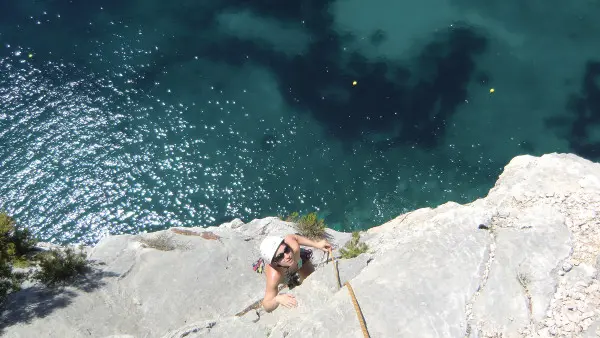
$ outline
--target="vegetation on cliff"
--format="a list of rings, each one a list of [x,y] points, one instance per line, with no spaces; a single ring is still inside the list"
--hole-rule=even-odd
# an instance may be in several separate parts
[[[299,234],[305,237],[312,239],[322,239],[327,237],[325,230],[326,229],[326,225],[323,219],[319,218],[316,212],[312,212],[305,215],[300,216],[299,212],[293,212],[284,219],[286,221],[295,223],[295,227]]]
[[[368,248],[367,244],[363,242],[360,242],[360,236],[359,232],[352,232],[352,238],[344,247],[340,249],[341,258],[348,259],[356,257],[361,254],[367,252]]]
[[[24,281],[39,282],[50,287],[67,284],[75,279],[75,277],[89,270],[89,263],[81,247],[78,252],[69,246],[62,249],[41,250],[36,247],[37,240],[28,229],[20,227],[12,217],[2,212],[0,216],[0,304],[4,301],[9,293],[19,291]]]

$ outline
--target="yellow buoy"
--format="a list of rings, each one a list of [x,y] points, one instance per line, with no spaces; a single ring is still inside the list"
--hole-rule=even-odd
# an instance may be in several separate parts
[[[493,89],[492,87],[489,92],[492,93],[496,92],[495,91],[494,87]]]
[[[33,54],[29,53],[31,54],[28,54],[28,57],[31,58],[33,57]]]
[[[352,82],[353,87],[354,86],[356,86],[358,82],[355,80]]]

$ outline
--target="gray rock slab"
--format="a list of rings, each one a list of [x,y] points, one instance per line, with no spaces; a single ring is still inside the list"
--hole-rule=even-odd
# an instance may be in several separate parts
[[[350,281],[372,337],[486,337],[501,333],[506,337],[529,336],[551,334],[566,335],[578,332],[576,311],[564,317],[565,300],[578,298],[575,308],[585,316],[585,325],[593,324],[580,335],[594,336],[598,331],[600,297],[596,295],[600,252],[596,198],[600,192],[600,165],[570,154],[551,154],[540,157],[518,156],[509,163],[488,196],[465,205],[449,202],[437,207],[412,211],[361,233],[361,239],[369,245],[369,252],[353,259],[339,261],[340,282]],[[233,316],[264,296],[265,276],[254,272],[250,266],[259,256],[258,245],[266,235],[295,233],[294,224],[270,217],[245,223],[238,219],[217,227],[186,228],[198,234],[208,230],[221,238],[214,240],[165,232],[179,244],[172,252],[142,247],[139,241],[162,233],[106,237],[87,252],[94,263],[94,271],[76,285],[55,291],[31,284],[22,291],[11,295],[1,313],[0,334],[7,337],[239,337],[363,337],[347,287],[338,290],[332,263],[319,265],[326,255],[316,249],[312,260],[319,267],[301,286],[286,291],[296,296],[299,306],[293,309],[279,308],[271,313],[253,309],[240,317]],[[331,242],[340,247],[351,238],[351,234],[327,229]],[[586,285],[585,291],[571,292]]]
[[[478,288],[490,240],[489,232],[476,229],[469,213],[470,208],[462,207],[457,210],[439,215],[433,220],[427,231],[413,232],[410,228],[398,229],[400,236],[413,237],[407,243],[388,250],[375,257],[359,274],[350,281],[362,310],[372,337],[453,337],[464,336],[466,331],[466,319],[465,308],[471,297]],[[311,336],[318,337],[362,337],[360,328],[351,299],[346,288],[341,288],[329,299],[316,307],[299,305],[300,318],[282,321],[273,331],[276,337],[287,331],[287,337]],[[310,298],[313,294],[308,292],[298,295],[299,301]],[[315,279],[326,278],[317,274]]]
[[[162,338],[185,338],[214,337],[234,337],[257,338],[261,338],[268,337],[270,333],[270,328],[261,326],[250,324],[236,317],[229,317],[227,318],[219,318],[212,320],[208,320],[191,323],[170,332],[162,336]]]
[[[583,283],[587,285],[591,284],[597,273],[596,269],[589,265],[585,264],[581,264],[573,267],[569,272],[564,275],[564,281],[568,289],[574,288],[577,283]]]
[[[595,338],[600,337],[600,320],[597,320],[592,324],[584,331],[582,332],[581,337],[586,338]]]
[[[556,272],[562,268],[562,262],[569,256],[571,249],[570,233],[565,224],[564,216],[548,207],[535,207],[523,211],[516,227],[503,229],[500,223],[496,225],[495,258],[491,265],[488,281],[473,306],[475,325],[487,332],[497,332],[505,334],[516,334],[519,328],[526,326],[532,319],[538,321],[543,319],[557,286]]]

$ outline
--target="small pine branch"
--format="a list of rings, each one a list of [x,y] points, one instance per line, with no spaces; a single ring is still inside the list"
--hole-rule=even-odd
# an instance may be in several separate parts
[[[352,232],[352,238],[344,247],[340,249],[341,255],[342,258],[347,259],[353,258],[358,256],[363,253],[367,252],[368,248],[367,243],[360,243],[360,236],[359,232]]]
[[[295,220],[295,226],[300,235],[312,239],[321,239],[326,238],[326,227],[325,223],[323,219],[318,218],[316,212],[312,212],[306,215],[299,217],[297,212],[291,214],[288,218]]]

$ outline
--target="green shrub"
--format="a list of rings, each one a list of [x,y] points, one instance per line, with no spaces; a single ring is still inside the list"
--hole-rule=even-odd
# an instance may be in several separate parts
[[[299,213],[297,212],[292,212],[292,213],[288,215],[285,219],[285,221],[292,222],[297,222],[299,219]]]
[[[312,211],[312,213],[298,217],[298,213],[292,213],[288,218],[294,219],[295,226],[300,235],[312,239],[322,239],[326,237],[326,231],[325,233],[326,226],[323,219],[319,219],[316,213]]]
[[[4,213],[0,213],[0,263],[4,263],[6,264],[10,263],[15,253],[15,246],[12,240],[12,234],[14,230],[14,220],[10,217]]]
[[[361,254],[367,252],[368,248],[367,243],[360,243],[360,236],[359,232],[352,232],[352,238],[344,247],[340,249],[341,257],[347,259],[356,257]]]
[[[23,257],[18,257],[13,260],[13,267],[18,268],[27,268],[31,266],[31,264],[27,258]]]
[[[21,288],[21,284],[26,280],[29,275],[23,272],[13,272],[13,267],[24,267],[28,264],[26,255],[30,253],[35,245],[36,241],[31,235],[27,229],[21,229],[15,224],[15,220],[4,212],[0,212],[0,303],[2,303],[6,297],[11,292],[17,291]]]
[[[63,250],[57,249],[53,249],[38,255],[36,258],[38,261],[40,269],[33,274],[33,279],[51,287],[58,285],[64,285],[74,281],[75,277],[88,271],[90,268],[86,253],[80,248],[78,253],[72,247],[67,247]]]
[[[4,301],[9,292],[19,291],[21,283],[28,277],[28,273],[18,272],[13,272],[13,267],[24,267],[28,265],[26,255],[30,253],[35,245],[36,241],[27,229],[20,229],[16,224],[13,218],[9,216],[4,212],[0,212],[0,303]]]
[[[17,273],[12,271],[12,267],[8,264],[0,263],[0,305],[5,300],[7,295],[12,292],[19,291],[21,284],[25,281],[29,274],[23,273]]]
[[[15,230],[13,236],[13,242],[15,245],[15,256],[22,257],[34,251],[35,246],[37,243],[37,241],[32,235],[28,229],[22,229],[15,225]]]
[[[37,242],[28,229],[21,229],[15,222],[13,218],[4,213],[0,213],[0,304],[4,301],[9,293],[19,290],[22,283],[26,280],[30,279],[41,282],[49,287],[59,284],[65,284],[71,281],[78,275],[90,269],[89,263],[86,258],[86,254],[81,251],[76,253],[72,247],[64,250],[52,250],[37,254],[33,253]],[[34,272],[17,272],[12,268],[26,268],[33,267],[38,264],[40,269]]]
[[[31,234],[28,229],[22,229],[16,225],[14,219],[5,213],[0,213],[0,255],[1,255],[10,261],[16,258],[21,258],[33,251],[37,241]]]
[[[2,212],[1,214],[0,212],[0,233],[4,236],[12,230],[14,226],[14,220],[9,216],[7,214]]]

